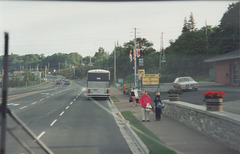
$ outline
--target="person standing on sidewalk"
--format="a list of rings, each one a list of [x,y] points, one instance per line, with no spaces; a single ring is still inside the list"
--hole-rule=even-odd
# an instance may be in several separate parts
[[[136,88],[134,86],[131,92],[131,96],[133,99],[133,105],[134,107],[138,104],[136,104],[136,99],[138,99],[139,95],[138,97],[138,92]]]
[[[142,118],[142,122],[145,122],[146,119],[149,123],[150,122],[149,117],[149,113],[150,112],[146,111],[146,107],[148,106],[148,103],[151,107],[151,99],[149,95],[148,96],[147,91],[144,91],[146,92],[142,95],[141,96],[139,99],[139,103],[141,106]]]
[[[155,105],[155,113],[156,121],[160,121],[161,119],[162,109],[157,106],[161,104],[161,101],[160,94],[157,90],[156,95],[154,99]]]
[[[126,92],[126,86],[127,85],[123,84],[123,92],[124,96]]]

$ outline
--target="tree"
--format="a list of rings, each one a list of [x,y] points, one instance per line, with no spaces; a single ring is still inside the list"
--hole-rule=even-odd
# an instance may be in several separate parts
[[[106,60],[108,58],[109,54],[106,52],[105,51],[103,47],[99,47],[98,52],[95,52],[95,54],[93,58],[93,60],[96,64],[96,62]]]
[[[184,23],[182,31],[182,33],[189,32],[190,31],[189,27],[189,23],[187,21],[186,16],[184,19]]]
[[[233,4],[229,5],[228,9],[224,14],[221,20],[221,22],[219,26],[219,28],[225,30],[234,28],[235,29],[239,29],[239,12],[240,14],[239,7],[239,2],[235,3],[231,3]]]
[[[192,11],[189,18],[189,19],[188,23],[189,21],[188,27],[189,25],[189,30],[191,31],[195,31],[196,30],[195,25],[196,25],[193,15]]]

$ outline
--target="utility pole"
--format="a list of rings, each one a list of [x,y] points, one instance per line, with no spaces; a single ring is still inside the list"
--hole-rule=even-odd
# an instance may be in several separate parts
[[[114,82],[116,83],[117,82],[116,69],[116,42],[115,42],[114,55]]]
[[[136,53],[136,26],[134,29],[134,52],[133,50],[134,54],[133,52],[134,58],[134,87],[136,87],[137,83],[137,82],[136,79],[137,81],[136,76],[137,64],[136,59],[137,61],[136,56],[137,56]]]
[[[159,59],[159,70],[161,67],[161,62],[163,50],[164,49],[163,44],[163,31],[161,34],[160,43],[161,41],[160,46]]]
[[[60,70],[60,62],[58,63],[59,67],[58,65],[58,70]]]
[[[47,66],[45,64],[45,82],[46,80],[46,76]]]
[[[50,64],[49,62],[48,65],[48,71],[49,73]]]
[[[207,21],[205,19],[205,29],[206,41],[206,47],[208,51],[208,39],[207,26]]]

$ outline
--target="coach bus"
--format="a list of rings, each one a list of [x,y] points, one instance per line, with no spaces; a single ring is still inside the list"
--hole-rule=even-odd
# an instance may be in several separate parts
[[[106,70],[99,69],[95,69],[93,70],[89,70],[87,74],[87,97],[109,97],[110,95],[110,71]]]

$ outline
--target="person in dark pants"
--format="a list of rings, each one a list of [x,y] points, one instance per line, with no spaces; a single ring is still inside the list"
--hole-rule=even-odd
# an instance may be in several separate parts
[[[155,111],[156,121],[160,121],[161,120],[161,116],[162,112],[161,108],[158,108],[158,104],[161,103],[160,94],[157,90],[156,95],[154,99],[155,105]]]

